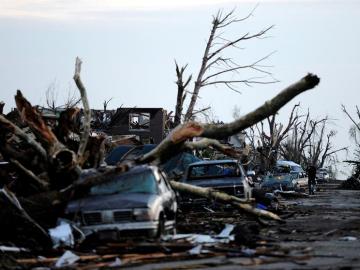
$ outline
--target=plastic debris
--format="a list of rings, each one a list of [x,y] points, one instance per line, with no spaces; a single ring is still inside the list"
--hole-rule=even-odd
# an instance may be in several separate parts
[[[235,226],[231,224],[226,224],[225,227],[219,235],[211,236],[212,235],[200,234],[185,234],[167,235],[161,238],[163,239],[161,240],[168,241],[183,239],[191,243],[196,244],[208,244],[225,243],[229,243],[229,242],[234,240],[234,236],[230,235],[233,230]]]
[[[66,251],[57,261],[55,264],[55,267],[59,268],[62,267],[69,266],[73,264],[80,259],[80,257],[70,251]]]
[[[57,248],[61,246],[72,247],[74,246],[74,239],[71,226],[69,224],[62,221],[58,226],[52,229],[49,229],[49,234],[53,242],[53,248]]]
[[[203,245],[198,245],[188,251],[189,254],[192,255],[197,255],[201,254],[202,246]]]
[[[344,241],[355,241],[358,239],[356,237],[350,236],[347,236],[339,238],[339,240]]]
[[[264,210],[267,210],[267,208],[264,204],[258,203],[256,204],[256,208]]]
[[[233,230],[235,226],[231,224],[225,224],[225,227],[217,237],[220,238],[229,238],[230,234]]]
[[[114,262],[113,261],[110,265],[109,263],[109,267],[119,267],[123,264],[122,263],[121,259],[117,257]]]
[[[250,257],[255,255],[256,254],[256,250],[247,248],[241,250],[242,254],[243,254]]]
[[[29,250],[24,248],[13,247],[5,246],[0,246],[0,251],[3,252],[29,252]]]

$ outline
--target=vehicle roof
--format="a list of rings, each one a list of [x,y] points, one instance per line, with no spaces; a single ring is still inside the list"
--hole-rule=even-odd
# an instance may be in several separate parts
[[[282,160],[278,160],[277,163],[277,165],[281,165],[279,166],[283,165],[292,166],[296,166],[300,167],[302,166],[292,161]]]
[[[189,166],[204,165],[210,165],[219,164],[234,163],[238,163],[238,161],[236,160],[226,159],[228,160],[215,160],[201,161],[189,164]]]
[[[135,166],[129,169],[130,170],[124,173],[134,173],[141,172],[145,171],[152,170],[156,167],[155,166],[149,165],[139,165]]]

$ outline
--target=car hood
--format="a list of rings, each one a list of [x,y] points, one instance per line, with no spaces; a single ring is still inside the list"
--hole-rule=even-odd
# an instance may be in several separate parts
[[[87,211],[106,210],[121,209],[144,208],[151,207],[155,200],[159,196],[155,194],[133,193],[123,194],[103,195],[91,196],[73,201],[67,205],[66,212],[69,213],[80,211]]]
[[[293,180],[291,179],[287,178],[285,179],[269,179],[264,181],[261,185],[262,187],[278,185],[293,185]]]

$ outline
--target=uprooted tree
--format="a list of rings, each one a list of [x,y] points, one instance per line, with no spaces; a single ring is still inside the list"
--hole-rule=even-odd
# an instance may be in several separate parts
[[[239,85],[243,85],[250,86],[256,84],[268,84],[278,82],[272,76],[268,69],[270,67],[263,64],[264,61],[269,58],[272,53],[257,59],[250,63],[246,64],[238,64],[234,58],[225,55],[232,48],[240,49],[238,46],[243,43],[252,40],[264,38],[273,27],[273,25],[257,32],[253,33],[248,32],[233,38],[225,38],[224,35],[226,29],[230,27],[246,20],[252,16],[255,9],[243,18],[238,18],[234,15],[234,11],[224,13],[220,11],[213,17],[211,30],[207,40],[200,67],[193,85],[192,91],[186,90],[192,80],[192,75],[185,77],[184,73],[186,69],[187,65],[180,68],[176,62],[177,85],[178,91],[174,122],[177,125],[181,123],[184,102],[188,92],[192,96],[183,119],[186,121],[193,119],[194,115],[207,109],[205,108],[195,111],[195,106],[199,97],[200,90],[207,86],[224,86],[231,90],[239,93]],[[247,75],[244,76],[245,71],[247,71]]]

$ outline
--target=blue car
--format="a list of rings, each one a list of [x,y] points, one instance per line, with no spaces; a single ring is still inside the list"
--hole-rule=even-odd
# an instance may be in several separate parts
[[[267,192],[271,192],[275,190],[278,190],[289,191],[297,189],[298,187],[296,179],[294,179],[293,175],[289,174],[281,174],[277,175],[269,175],[265,176],[261,184],[261,189]]]

